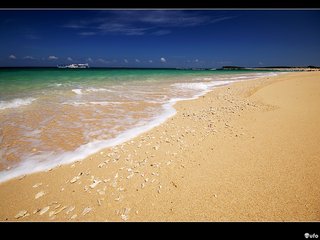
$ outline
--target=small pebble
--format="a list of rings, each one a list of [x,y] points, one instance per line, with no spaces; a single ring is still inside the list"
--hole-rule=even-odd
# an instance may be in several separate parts
[[[37,199],[45,195],[44,191],[40,191],[42,192],[38,192],[35,196],[35,199]]]

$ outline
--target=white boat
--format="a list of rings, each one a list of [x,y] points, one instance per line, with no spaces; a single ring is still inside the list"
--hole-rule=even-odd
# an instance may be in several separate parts
[[[58,68],[69,68],[73,69],[80,68],[89,68],[89,64],[87,63],[83,64],[78,64],[62,65],[57,65]]]

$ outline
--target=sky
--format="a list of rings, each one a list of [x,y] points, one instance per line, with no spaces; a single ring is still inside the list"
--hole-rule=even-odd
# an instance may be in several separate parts
[[[167,9],[137,10],[112,10],[0,10],[0,67],[7,66],[55,66],[59,64],[88,63],[92,67],[121,67],[208,68],[217,68],[228,65],[251,67],[276,66],[304,66],[313,65],[320,66],[320,10],[171,10]]]

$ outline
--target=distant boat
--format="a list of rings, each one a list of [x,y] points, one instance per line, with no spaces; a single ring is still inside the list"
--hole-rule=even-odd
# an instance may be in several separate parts
[[[81,68],[81,69],[85,68],[89,68],[89,64],[87,63],[83,64],[78,64],[62,65],[57,65],[58,68],[67,68],[76,69]]]

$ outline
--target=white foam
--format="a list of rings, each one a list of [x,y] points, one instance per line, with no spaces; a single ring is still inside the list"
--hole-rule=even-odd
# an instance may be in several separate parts
[[[183,90],[185,89],[189,90],[201,90],[205,91],[212,88],[213,87],[225,85],[231,83],[231,81],[211,81],[213,82],[208,82],[190,83],[177,83],[170,85],[175,87]]]
[[[17,107],[28,105],[32,103],[32,102],[36,100],[36,98],[28,97],[30,98],[19,98],[8,101],[0,101],[0,110],[11,108],[19,108]]]
[[[109,92],[113,92],[113,90],[111,90],[103,88],[89,88],[85,90],[88,92],[100,92],[103,91],[101,92],[105,91]]]
[[[179,87],[184,86],[190,87],[194,89],[202,90],[190,97],[180,98],[172,98],[162,105],[163,112],[149,121],[142,121],[134,127],[128,130],[123,132],[114,138],[105,140],[96,140],[83,145],[73,151],[61,153],[53,152],[44,152],[40,154],[30,154],[29,156],[25,156],[25,160],[8,170],[0,172],[0,183],[16,177],[27,174],[48,170],[60,165],[71,163],[84,158],[101,150],[102,149],[115,146],[125,142],[143,133],[148,131],[164,122],[169,118],[176,114],[176,109],[173,107],[176,102],[181,101],[195,99],[205,94],[215,87],[229,84],[235,81],[213,81],[205,84],[200,82],[200,85],[196,85],[188,83],[188,85],[181,85],[182,83],[179,85],[174,85]]]
[[[69,101],[61,103],[64,105],[81,106],[99,105],[105,106],[108,105],[114,105],[126,103],[127,102],[123,102],[107,101],[102,101],[96,102],[98,101],[85,102]]]
[[[109,89],[103,88],[97,88],[89,87],[91,88],[83,89],[79,89],[81,88],[76,89],[72,89],[73,92],[79,95],[86,93],[95,92],[114,92],[114,91]]]
[[[47,170],[53,168],[57,166],[71,163],[95,153],[104,148],[112,147],[127,141],[131,139],[144,132],[148,131],[164,122],[167,119],[175,114],[176,110],[172,107],[173,103],[168,103],[163,105],[164,110],[162,115],[153,119],[147,124],[142,124],[145,122],[141,122],[140,126],[135,127],[120,134],[116,137],[112,139],[96,141],[88,143],[79,147],[75,151],[57,154],[53,152],[48,152],[36,155],[29,155],[24,161],[20,162],[17,166],[13,167],[9,170],[0,172],[0,182],[3,182],[13,178],[28,174]],[[44,160],[49,159],[51,160]]]
[[[112,101],[108,102],[106,101],[101,101],[99,102],[89,102],[90,104],[97,105],[113,105],[122,104],[125,102],[118,102]]]
[[[79,95],[83,94],[82,93],[82,89],[72,89],[73,92]]]
[[[180,89],[185,89],[189,90],[187,89],[196,90],[204,90],[208,89],[208,87],[205,83],[201,83],[202,82],[198,83],[177,83],[170,85]]]
[[[64,102],[61,104],[66,105],[78,106],[81,105],[86,105],[88,104],[84,102],[80,102],[72,101],[73,102],[67,101],[69,102]]]
[[[49,85],[50,86],[59,87],[63,85],[60,83],[57,83]]]

